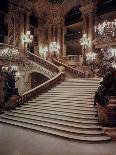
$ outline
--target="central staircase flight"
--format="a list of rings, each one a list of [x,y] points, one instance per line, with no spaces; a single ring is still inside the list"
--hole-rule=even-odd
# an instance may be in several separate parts
[[[93,103],[94,93],[98,87],[99,81],[98,79],[67,79],[55,87],[49,90],[45,93],[37,96],[31,100],[28,99],[22,106],[8,112],[6,112],[0,116],[0,122],[5,123],[24,128],[30,129],[35,131],[42,132],[69,139],[69,140],[73,140],[81,142],[94,143],[98,143],[109,142],[111,139],[103,133],[102,128],[98,123],[98,120],[96,116],[95,118],[96,112],[95,108],[93,108]]]

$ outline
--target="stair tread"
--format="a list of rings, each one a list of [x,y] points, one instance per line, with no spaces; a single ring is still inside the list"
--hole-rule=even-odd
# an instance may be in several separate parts
[[[98,118],[94,117],[97,111],[93,108],[94,100],[94,94],[98,87],[100,80],[98,79],[94,79],[90,78],[92,79],[69,79],[61,83],[54,88],[43,94],[39,95],[34,99],[33,100],[26,103],[20,107],[17,107],[16,110],[12,110],[9,112],[4,112],[6,113],[0,115],[0,122],[9,124],[29,129],[37,131],[55,135],[62,137],[80,141],[85,142],[92,142],[90,143],[97,142],[108,142],[112,139],[110,137],[103,135],[102,127],[98,125]]]
[[[75,107],[82,109],[81,108],[84,110],[88,110],[86,111],[90,110],[93,110],[93,104],[91,105],[92,104],[87,104],[87,105],[82,102],[81,104],[81,102],[78,104],[73,102],[69,103],[65,102],[66,101],[62,102],[59,103],[59,101],[57,102],[51,101],[47,102],[43,101],[45,102],[31,101],[33,102],[28,102],[23,105],[24,107],[27,106],[32,105],[37,106],[35,105],[39,106],[37,105],[44,106],[59,106],[63,105],[61,106],[72,107],[72,106]]]
[[[79,123],[84,124],[98,124],[98,121],[96,120],[86,120],[77,118],[73,118],[66,116],[58,116],[54,114],[54,115],[44,113],[40,112],[42,113],[37,113],[31,112],[31,113],[27,111],[22,112],[24,111],[13,111],[9,113],[15,114],[16,113],[25,115],[29,115],[33,116],[46,118],[58,120],[63,120],[69,122]],[[5,113],[7,113],[6,111]]]
[[[91,117],[88,115],[82,115],[76,114],[72,113],[74,114],[70,113],[70,116],[69,113],[56,111],[53,110],[49,111],[51,110],[47,111],[49,110],[37,109],[25,109],[21,108],[23,109],[17,109],[17,111],[25,111],[39,113],[40,112],[50,114],[56,114],[62,116],[69,116],[73,118],[80,118],[85,119],[96,120],[98,119],[94,117],[96,116],[92,115]]]
[[[78,132],[77,129],[81,129],[84,132],[85,131],[89,133],[89,134],[94,133],[98,134],[99,132],[99,134],[103,132],[97,130],[102,128],[97,124],[95,125],[92,124],[88,126],[87,124],[71,123],[71,124],[65,121],[54,120],[50,119],[44,118],[41,119],[40,117],[24,116],[16,114],[9,113],[5,113],[7,114],[0,116],[3,118],[9,118],[17,120],[22,120],[33,123],[38,124],[36,123],[40,124],[44,124],[45,126],[50,125],[54,125],[54,129],[56,125],[58,127],[59,127],[65,130],[67,129],[65,128],[69,129],[66,131]]]
[[[17,126],[22,127],[33,130],[47,133],[59,136],[70,139],[77,140],[85,142],[93,142],[91,143],[96,142],[94,143],[99,142],[104,142],[108,141],[108,143],[111,139],[110,137],[106,136],[92,136],[94,137],[87,136],[89,137],[85,136],[87,137],[83,136],[75,135],[64,132],[60,132],[51,128],[47,128],[36,126],[38,125],[34,125],[26,124],[21,122],[17,122],[12,120],[8,120],[1,118],[0,117],[0,122],[7,123],[12,125],[16,125]]]
[[[78,111],[76,109],[76,111],[68,109],[55,108],[47,107],[43,107],[37,106],[39,107],[32,106],[30,107],[17,107],[16,110],[23,110],[21,109],[26,110],[27,109],[40,110],[45,110],[52,111],[61,112],[65,112],[71,114],[77,114],[82,115],[86,115],[87,117],[92,115],[92,116],[96,114],[96,112],[92,112]]]
[[[29,107],[34,106],[34,107],[38,106],[43,107],[52,107],[65,109],[64,108],[70,109],[74,109],[75,111],[75,107],[78,111],[91,111],[89,112],[93,111],[91,112],[97,112],[97,110],[91,107],[92,108],[84,108],[84,105],[83,107],[78,105],[72,104],[74,105],[64,104],[53,104],[49,103],[43,104],[44,103],[40,104],[39,102],[39,104],[35,102],[35,104],[27,104],[22,106],[25,107]],[[61,106],[62,106],[62,107],[61,108]]]

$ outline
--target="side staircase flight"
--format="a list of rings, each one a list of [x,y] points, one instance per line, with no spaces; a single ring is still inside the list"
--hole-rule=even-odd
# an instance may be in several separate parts
[[[47,92],[38,96],[27,102],[26,101],[24,105],[8,112],[6,111],[4,114],[0,115],[0,122],[9,124],[33,130],[50,134],[65,138],[66,138],[82,142],[95,143],[109,142],[111,139],[103,133],[102,128],[98,123],[98,120],[96,116],[95,118],[96,113],[96,109],[94,108],[93,107],[93,103],[94,93],[96,90],[99,84],[99,79],[95,79],[80,78],[76,79],[68,79],[51,89]]]

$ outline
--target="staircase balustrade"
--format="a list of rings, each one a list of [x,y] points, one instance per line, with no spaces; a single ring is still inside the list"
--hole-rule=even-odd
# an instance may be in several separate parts
[[[38,86],[23,94],[22,97],[19,98],[17,102],[19,103],[17,104],[24,104],[22,103],[27,102],[37,96],[45,92],[49,89],[56,85],[57,84],[65,79],[65,74],[62,72],[59,73],[54,77],[46,82]]]
[[[53,61],[53,63],[59,66],[61,66],[65,67],[65,70],[70,73],[75,74],[78,76],[76,77],[84,78],[85,77],[85,73],[79,70],[65,64],[55,59],[51,60]]]
[[[55,72],[58,73],[59,72],[58,67],[54,64],[48,61],[43,59],[36,55],[32,53],[28,52],[28,58],[32,61],[47,69],[51,71],[51,72]]]
[[[104,75],[97,72],[95,72],[95,68],[98,67],[95,63],[92,63],[91,66],[91,70],[93,73],[94,74],[98,76],[99,77],[103,77]],[[93,66],[93,67],[92,68],[92,66]],[[94,69],[93,70],[93,68],[94,68]]]

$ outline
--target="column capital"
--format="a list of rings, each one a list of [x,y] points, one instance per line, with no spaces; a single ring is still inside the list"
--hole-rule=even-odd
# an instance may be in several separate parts
[[[83,16],[85,16],[91,14],[95,14],[96,12],[96,5],[94,3],[90,3],[86,5],[81,7],[80,10]]]

